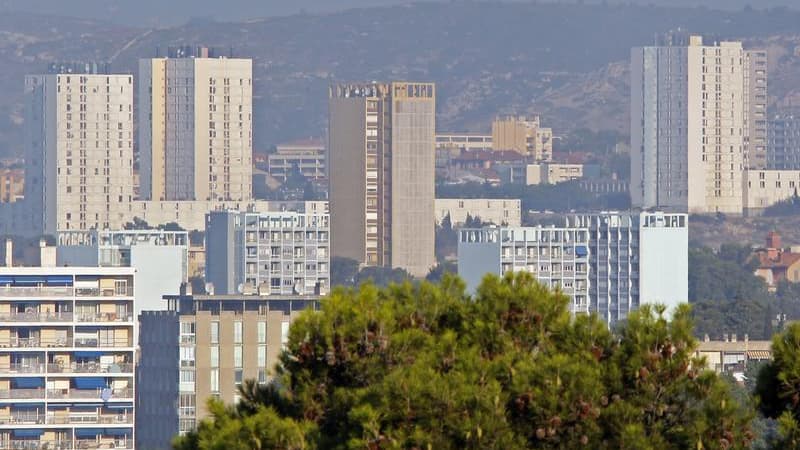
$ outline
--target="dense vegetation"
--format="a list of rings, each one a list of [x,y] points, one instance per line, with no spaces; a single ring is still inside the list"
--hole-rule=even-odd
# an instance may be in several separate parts
[[[565,296],[548,291],[524,272],[502,278],[487,276],[474,297],[466,296],[462,281],[447,275],[440,284],[402,284],[380,289],[368,283],[355,290],[340,288],[322,302],[322,311],[305,313],[294,322],[274,383],[262,387],[250,382],[242,387],[242,402],[228,408],[213,399],[208,406],[213,418],[202,422],[197,431],[176,440],[175,449],[311,449],[315,448],[504,449],[540,448],[721,449],[747,449],[754,437],[750,427],[753,411],[748,401],[737,401],[728,383],[712,372],[701,369],[702,361],[692,357],[695,344],[688,307],[679,308],[670,322],[659,308],[643,307],[613,334],[595,316],[570,317]]]
[[[738,333],[739,335],[748,334],[751,339],[769,339],[773,333],[780,330],[785,322],[800,319],[800,286],[788,283],[780,283],[774,293],[768,292],[765,282],[760,278],[754,275],[755,263],[750,257],[752,251],[751,247],[735,244],[725,244],[717,251],[707,248],[694,248],[689,250],[689,299],[693,306],[693,313],[696,324],[695,332],[700,336],[706,334],[717,339],[723,334]]]

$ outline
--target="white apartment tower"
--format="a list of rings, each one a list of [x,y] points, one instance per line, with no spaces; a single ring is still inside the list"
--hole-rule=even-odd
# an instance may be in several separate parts
[[[217,56],[208,48],[181,47],[169,50],[168,56],[139,60],[139,129],[141,198],[152,200],[249,201],[252,195],[252,60]]]
[[[96,64],[72,64],[68,65],[52,65],[48,74],[28,75],[25,80],[26,106],[25,137],[26,159],[25,201],[32,218],[31,227],[38,233],[54,234],[58,230],[77,225],[79,229],[106,228],[114,219],[118,204],[131,202],[133,195],[133,76],[128,74],[107,74],[107,68]]]
[[[757,83],[751,76],[751,65],[764,59],[744,50],[740,42],[721,42],[705,45],[701,36],[674,33],[668,35],[656,46],[633,48],[631,54],[631,199],[634,207],[663,209],[672,211],[742,213],[742,174],[747,165],[750,128],[750,110],[761,97],[755,94],[757,88],[766,88],[765,81]],[[762,159],[752,149],[754,161]]]

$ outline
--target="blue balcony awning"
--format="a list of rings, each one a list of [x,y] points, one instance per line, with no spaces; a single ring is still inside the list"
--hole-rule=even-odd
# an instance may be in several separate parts
[[[128,409],[133,407],[133,403],[129,402],[123,402],[121,403],[112,403],[107,405],[106,407],[110,409]]]
[[[588,251],[587,247],[583,246],[576,246],[575,248],[575,252],[576,256],[581,257],[586,256],[588,255]]]
[[[74,403],[76,404],[71,404],[70,408],[74,410],[96,410],[96,408],[105,406],[101,403]]]
[[[33,437],[39,438],[43,433],[43,429],[13,429],[14,437],[20,438]]]
[[[101,389],[107,387],[106,379],[99,377],[90,377],[82,378],[84,377],[79,377],[74,379],[75,387],[79,389]]]
[[[32,389],[44,387],[44,378],[30,377],[21,377],[13,379],[13,383],[16,388],[28,389]]]
[[[97,351],[76,351],[72,354],[76,357],[74,358],[87,359],[98,358],[103,355],[103,352]]]
[[[131,436],[133,431],[129,428],[108,428],[105,430],[105,434],[109,436],[117,436],[115,437],[124,436]]]
[[[46,284],[46,278],[42,276],[14,276],[14,284],[20,286],[35,286],[41,284]]]
[[[66,275],[51,275],[46,277],[46,286],[72,286],[73,282],[72,276]]]
[[[13,277],[11,276],[0,276],[0,285],[5,285],[12,284],[13,282]]]
[[[74,433],[76,437],[81,438],[92,438],[103,434],[104,429],[100,428],[77,428]]]
[[[44,404],[42,403],[14,403],[10,405],[15,409],[35,409],[44,408]]]

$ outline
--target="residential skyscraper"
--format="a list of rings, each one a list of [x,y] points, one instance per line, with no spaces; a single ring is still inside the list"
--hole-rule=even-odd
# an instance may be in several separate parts
[[[700,36],[677,33],[668,35],[656,46],[633,48],[631,54],[631,197],[633,206],[694,213],[717,212],[742,213],[742,175],[748,160],[746,144],[751,123],[756,130],[759,122],[750,120],[750,106],[757,108],[757,104],[750,102],[750,90],[762,85],[750,75],[751,60],[754,74],[760,58],[745,51],[740,42],[717,42],[707,45]],[[753,161],[761,161],[760,132],[753,131]]]
[[[108,68],[92,64],[52,65],[51,73],[27,76],[25,80],[26,108],[25,135],[26,162],[25,179],[25,206],[31,215],[31,228],[37,232],[54,235],[57,230],[66,229],[72,224],[81,229],[106,228],[116,219],[117,204],[132,202],[133,196],[133,75],[100,73]]]
[[[252,60],[216,55],[213,49],[181,47],[169,49],[168,56],[139,60],[139,130],[141,198],[152,200],[246,201],[252,198]]]
[[[330,87],[329,96],[329,170],[333,255],[351,258],[364,265],[402,268],[416,276],[424,276],[435,263],[434,250],[435,122],[435,86],[431,83],[394,82],[388,83],[342,84]]]
[[[768,169],[768,122],[767,112],[768,94],[767,78],[768,80],[767,52],[762,50],[745,50],[745,57],[745,143],[745,167],[749,169]]]

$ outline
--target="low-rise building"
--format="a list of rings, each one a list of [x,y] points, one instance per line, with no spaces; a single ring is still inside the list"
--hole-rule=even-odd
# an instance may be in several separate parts
[[[186,294],[168,297],[168,311],[146,311],[139,318],[141,326],[141,357],[136,377],[139,390],[136,421],[137,435],[136,448],[162,450],[170,449],[172,437],[196,429],[197,423],[210,415],[205,405],[209,398],[216,398],[230,405],[239,401],[238,388],[245,380],[256,380],[259,384],[267,383],[273,375],[272,370],[279,361],[280,354],[287,341],[290,322],[306,309],[318,309],[318,297],[266,297],[254,295],[212,296]]]
[[[0,203],[12,203],[21,200],[24,195],[24,182],[25,176],[24,169],[20,168],[2,168],[0,171]]]
[[[540,118],[538,115],[530,117],[519,117],[509,116],[496,118],[492,125],[492,139],[494,151],[505,150],[513,150],[529,157],[536,161],[551,161],[553,154],[552,144],[553,134],[551,128],[541,127]]]
[[[688,218],[686,214],[670,214],[645,212],[637,214],[608,212],[594,214],[566,216],[564,227],[487,227],[480,229],[463,229],[459,231],[458,258],[459,275],[465,280],[469,291],[474,291],[486,273],[502,275],[509,271],[529,271],[548,287],[558,287],[572,299],[572,311],[596,313],[610,325],[627,318],[628,314],[645,302],[663,304],[671,310],[679,304],[688,302]]]
[[[521,201],[517,199],[479,199],[457,198],[435,199],[436,223],[440,224],[445,217],[449,216],[452,226],[462,225],[466,222],[467,217],[478,218],[484,223],[514,227],[519,227],[521,223]]]
[[[779,283],[786,281],[793,283],[800,282],[800,249],[795,247],[789,248],[783,248],[781,242],[781,236],[776,232],[773,231],[767,234],[766,247],[757,249],[753,255],[757,262],[757,267],[754,274],[763,279],[771,291],[775,291]]]
[[[800,170],[745,170],[743,176],[742,196],[743,202],[743,213],[747,215],[759,215],[768,207],[798,195],[800,186]]]
[[[738,340],[736,334],[725,334],[722,340],[710,340],[707,335],[699,342],[695,352],[695,357],[705,357],[708,368],[718,373],[728,372],[733,373],[736,378],[740,380],[748,364],[755,362],[768,361],[772,359],[771,340],[750,340],[745,333],[743,340]]]
[[[206,281],[217,294],[258,293],[265,295],[324,295],[330,290],[330,232],[329,215],[326,210],[273,211],[269,212],[244,212],[229,210],[209,212],[206,223]]]
[[[304,139],[278,145],[275,152],[267,156],[267,170],[269,175],[278,180],[285,182],[292,172],[296,171],[306,178],[311,180],[322,181],[327,179],[326,166],[326,152],[325,145],[322,139]]]
[[[0,271],[0,447],[12,449],[69,449],[134,448],[135,384],[135,271],[131,267],[2,267]]]

